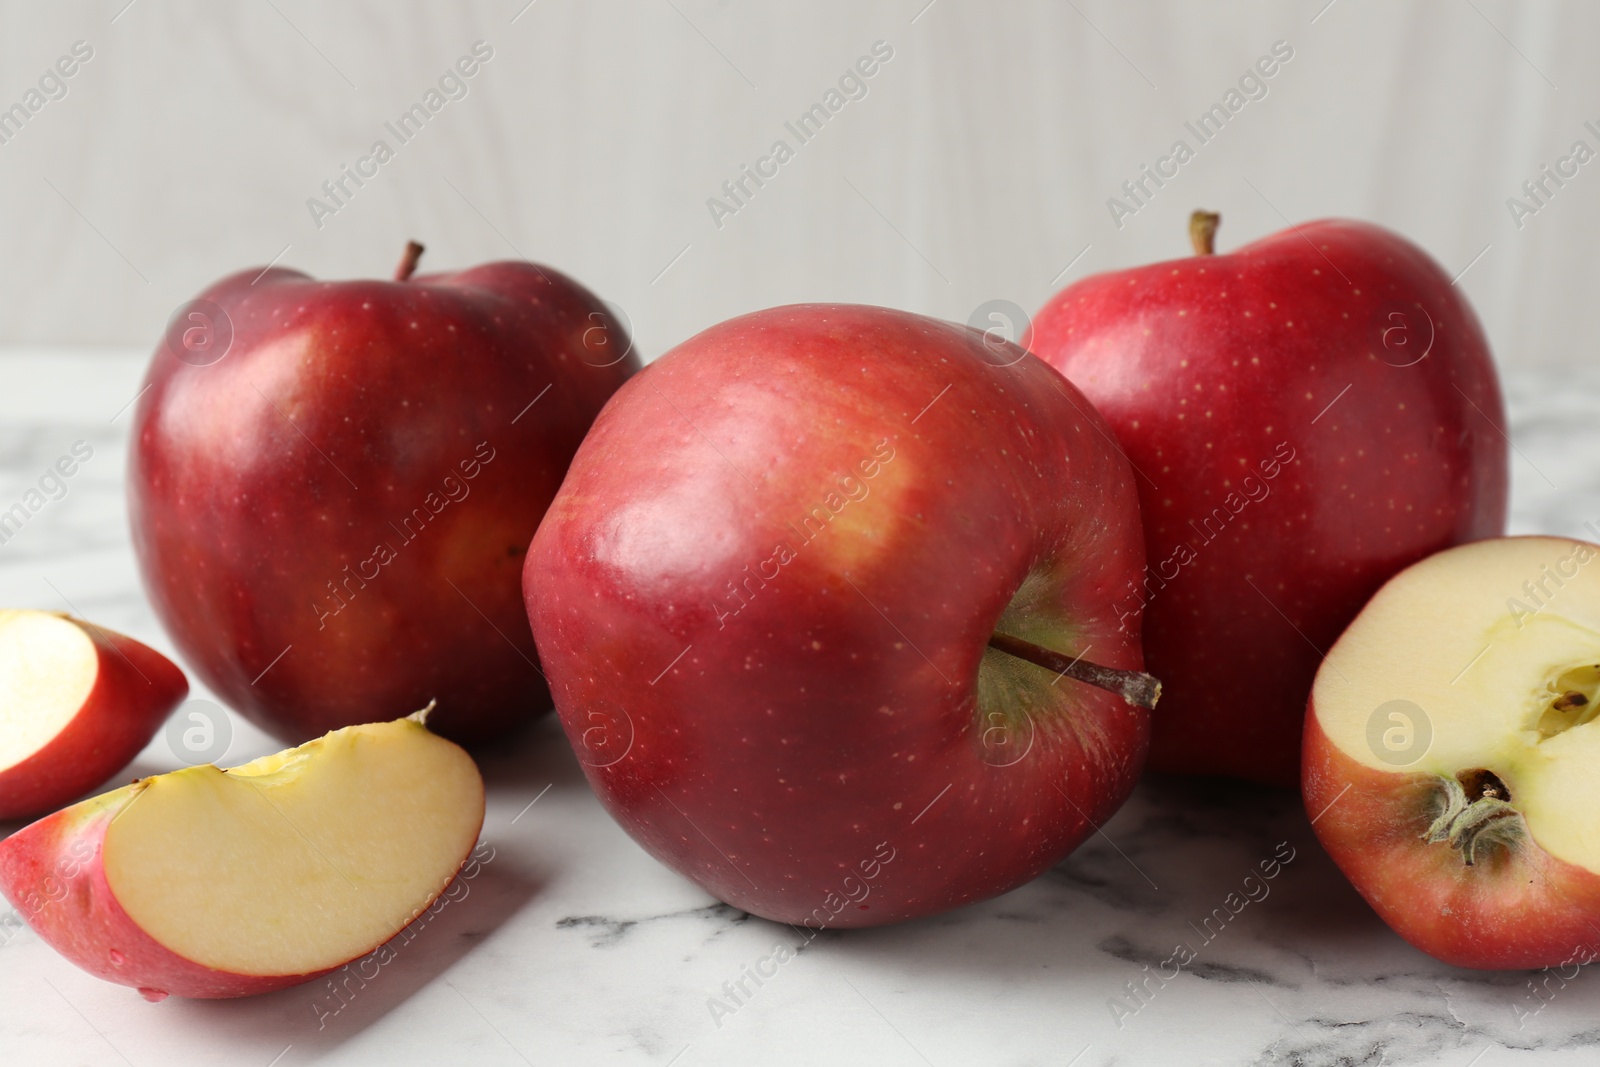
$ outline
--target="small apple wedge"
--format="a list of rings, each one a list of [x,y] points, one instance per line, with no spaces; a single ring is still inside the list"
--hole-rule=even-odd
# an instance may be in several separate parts
[[[49,812],[106,782],[137,755],[188,692],[188,682],[180,669],[160,653],[135,640],[59,613],[30,610],[0,610],[0,821],[27,818]]]
[[[1304,734],[1303,792],[1316,833],[1330,856],[1383,919],[1412,945],[1449,964],[1486,969],[1540,968],[1600,958],[1600,724],[1600,565],[1600,546],[1552,537],[1516,537],[1477,542],[1438,553],[1402,571],[1384,586],[1334,645],[1315,678]]]
[[[301,746],[226,771],[207,764],[145,779],[56,813],[0,842],[0,889],[41,937],[78,966],[108,981],[134,986],[147,997],[224,998],[266,992],[309,980],[377,948],[409,925],[449,886],[474,846],[484,816],[484,790],[476,765],[460,747],[429,732],[422,713],[396,722],[347,727]]]

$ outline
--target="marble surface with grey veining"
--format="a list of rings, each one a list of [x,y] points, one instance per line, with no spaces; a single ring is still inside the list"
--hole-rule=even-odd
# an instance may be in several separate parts
[[[963,1064],[1098,1067],[1114,1064],[1478,1065],[1600,1063],[1600,974],[1472,973],[1435,962],[1394,936],[1348,886],[1314,841],[1297,796],[1249,786],[1149,779],[1098,836],[1041,878],[998,899],[917,923],[810,939],[717,902],[650,859],[604,814],[554,723],[547,719],[507,753],[483,761],[491,795],[479,862],[461,895],[389,952],[327,981],[238,1002],[143,1001],[131,990],[97,981],[56,956],[30,932],[0,921],[0,1063],[19,1064],[207,1063],[286,1067],[300,1063],[649,1064]],[[120,491],[130,402],[143,365],[136,353],[0,353],[0,511],[19,499],[79,440],[94,456],[0,550],[0,603],[72,610],[171,651],[139,589]],[[1578,533],[1600,514],[1600,373],[1512,374],[1513,532]],[[226,759],[236,763],[278,746],[240,721]],[[130,777],[179,765],[160,735],[127,773]],[[725,990],[758,965],[769,976],[732,1002]],[[1246,876],[1275,860],[1276,878],[1255,882],[1237,914]],[[1188,950],[1179,974],[1165,963],[1180,943]]]

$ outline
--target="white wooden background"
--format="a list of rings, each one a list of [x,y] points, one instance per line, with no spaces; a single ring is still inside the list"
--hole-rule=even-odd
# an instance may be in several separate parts
[[[1222,248],[1325,214],[1367,217],[1405,232],[1463,278],[1503,363],[1561,365],[1589,360],[1595,252],[1600,243],[1600,163],[1582,166],[1538,213],[1514,222],[1506,201],[1581,139],[1600,151],[1600,63],[1600,5],[1499,0],[1264,0],[1252,3],[1117,3],[1112,0],[831,0],[537,0],[471,4],[135,1],[44,4],[0,2],[0,110],[19,102],[78,40],[94,53],[0,148],[0,345],[152,346],[170,312],[217,275],[274,259],[325,276],[387,274],[408,236],[424,241],[434,270],[519,254],[561,267],[624,309],[648,358],[719,319],[767,305],[814,299],[883,303],[962,320],[993,297],[1034,310],[1054,287],[1084,273],[1185,253],[1184,219],[1196,205],[1223,212]],[[1280,40],[1294,56],[1137,214],[1114,226],[1106,199],[1188,132],[1184,130]],[[881,40],[894,55],[737,213],[715,225],[706,201],[781,138],[798,145],[786,129]],[[406,145],[384,130],[480,40],[494,54]],[[314,222],[306,201],[383,138],[396,152],[337,213]]]

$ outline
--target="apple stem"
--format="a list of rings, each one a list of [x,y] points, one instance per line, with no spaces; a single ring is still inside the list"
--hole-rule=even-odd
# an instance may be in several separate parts
[[[1161,693],[1161,683],[1148,673],[1104,667],[1078,657],[1072,658],[1014,636],[996,632],[988,639],[990,647],[1031,663],[1042,668],[1119,695],[1126,703],[1149,710],[1155,707]]]
[[[1189,236],[1195,254],[1203,256],[1215,254],[1215,235],[1220,223],[1220,214],[1203,210],[1196,210],[1191,215],[1189,225]]]
[[[395,281],[407,281],[414,272],[425,249],[423,245],[411,239],[406,245],[395,274]]]

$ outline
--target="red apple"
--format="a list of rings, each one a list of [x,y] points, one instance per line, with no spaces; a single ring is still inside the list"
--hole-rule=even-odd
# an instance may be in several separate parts
[[[1599,546],[1559,538],[1518,537],[1460,546],[1411,566],[1386,584],[1339,639],[1315,678],[1305,729],[1304,796],[1316,833],[1329,854],[1383,919],[1412,945],[1450,964],[1469,967],[1515,969],[1561,966],[1600,958],[1600,836],[1594,831],[1600,751],[1600,589]]]
[[[1167,688],[1151,745],[1151,770],[1224,775],[1282,785],[1298,783],[1303,708],[1321,655],[1379,586],[1402,567],[1443,548],[1504,533],[1508,487],[1506,421],[1489,348],[1471,308],[1445,272],[1415,245],[1379,227],[1340,219],[1303,224],[1225,255],[1208,254],[1216,217],[1196,213],[1196,257],[1086,278],[1057,294],[1034,320],[1027,345],[1083,390],[1108,420],[1138,473],[1149,569],[1119,592],[1131,626],[1142,604],[1148,666]]]
[[[588,436],[531,547],[523,580],[530,617],[562,722],[602,803],[655,857],[729,904],[771,919],[814,926],[866,926],[919,917],[1003,893],[1055,865],[1125,800],[1142,766],[1149,713],[1075,679],[1105,668],[1112,686],[1142,680],[1138,627],[1120,626],[1113,600],[1143,565],[1133,476],[1100,418],[1072,386],[1022,350],[967,328],[877,307],[810,305],[772,309],[725,322],[683,343],[621,389]],[[1000,646],[1055,666],[1049,670],[1000,651]]]
[[[145,779],[51,815],[0,842],[0,890],[44,940],[78,966],[103,979],[139,988],[147,997],[225,998],[265,992],[313,979],[386,943],[425,911],[452,882],[475,843],[485,811],[482,781],[472,759],[457,746],[428,732],[420,715],[396,722],[346,728],[297,748],[224,771],[207,764]]]
[[[66,615],[32,610],[0,610],[0,821],[25,818],[51,811],[105,782],[136,756],[188,692],[187,679],[169,659],[142,643]]]
[[[219,281],[184,310],[155,354],[135,419],[128,492],[135,547],[153,605],[189,664],[214,691],[261,726],[292,742],[437,698],[439,733],[469,743],[502,734],[550,705],[518,593],[526,547],[594,415],[638,364],[623,328],[596,296],[550,268],[523,262],[492,263],[454,274],[410,277],[420,246],[413,247],[395,281],[320,282],[286,268],[247,271]]]

